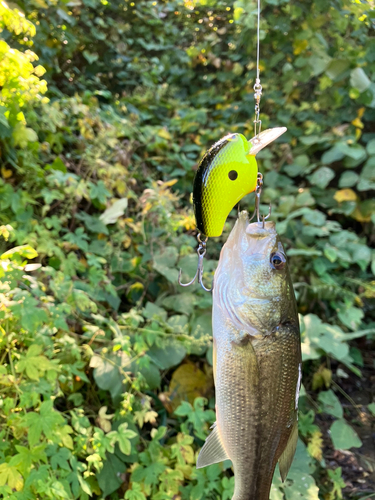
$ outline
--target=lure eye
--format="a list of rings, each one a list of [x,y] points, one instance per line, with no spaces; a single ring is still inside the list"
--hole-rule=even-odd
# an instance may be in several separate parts
[[[231,170],[228,174],[229,179],[233,181],[237,179],[238,175],[238,172],[234,170]]]
[[[272,267],[277,270],[281,270],[285,267],[286,261],[286,259],[284,255],[280,252],[275,252],[271,254],[270,261]]]

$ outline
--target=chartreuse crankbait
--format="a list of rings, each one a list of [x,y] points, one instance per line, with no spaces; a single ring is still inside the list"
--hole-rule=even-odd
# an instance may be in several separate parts
[[[255,156],[258,152],[285,132],[285,126],[266,130],[248,142],[242,134],[230,134],[224,137],[210,148],[201,160],[194,180],[193,191],[193,203],[197,227],[200,233],[207,237],[216,237],[221,235],[228,215],[235,205],[247,194],[256,190],[258,169]]]
[[[181,283],[181,269],[179,275],[179,285],[184,286],[190,286],[197,279],[204,290],[209,291],[202,283],[203,267],[203,259],[206,252],[206,242],[209,237],[221,236],[226,219],[233,207],[247,194],[256,191],[256,213],[259,222],[259,200],[261,191],[262,177],[258,172],[256,154],[286,131],[286,127],[279,127],[266,130],[258,134],[249,141],[241,134],[229,134],[213,145],[203,157],[198,167],[193,186],[193,203],[196,222],[199,233],[197,237],[199,244],[197,251],[198,255],[198,268],[194,277],[190,282],[185,284]]]

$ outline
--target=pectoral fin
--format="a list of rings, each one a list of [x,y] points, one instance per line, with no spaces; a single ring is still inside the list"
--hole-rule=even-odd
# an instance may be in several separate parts
[[[279,466],[281,478],[284,483],[285,480],[293,460],[295,453],[298,440],[298,421],[296,420],[293,425],[291,433],[287,444],[285,449],[279,459]]]
[[[223,446],[218,429],[216,422],[212,425],[213,429],[211,433],[207,438],[204,445],[201,450],[198,457],[197,461],[196,468],[202,468],[212,464],[218,463],[229,459],[229,458]]]

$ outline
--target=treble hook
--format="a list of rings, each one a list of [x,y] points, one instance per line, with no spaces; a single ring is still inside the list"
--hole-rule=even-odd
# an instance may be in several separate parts
[[[256,196],[255,201],[255,208],[252,216],[249,220],[250,223],[256,214],[257,216],[257,222],[259,223],[261,222],[260,217],[260,197],[262,192],[263,180],[263,175],[260,173],[258,173],[257,178],[257,184],[255,192]],[[270,217],[272,210],[271,204],[269,204],[269,212],[267,216],[262,215],[262,227],[265,228],[265,220],[266,220]]]
[[[206,253],[206,243],[208,238],[202,241],[200,237],[202,235],[199,233],[197,237],[199,244],[197,251],[198,257],[198,264],[196,273],[193,279],[189,282],[185,284],[181,283],[182,270],[180,269],[179,273],[178,282],[181,286],[186,287],[192,285],[198,277],[198,282],[205,291],[210,292],[214,289],[212,284],[211,290],[205,287],[202,281],[203,273],[203,260]]]

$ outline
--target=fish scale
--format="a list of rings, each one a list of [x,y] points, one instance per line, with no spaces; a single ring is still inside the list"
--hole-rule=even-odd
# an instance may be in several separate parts
[[[227,459],[232,460],[235,479],[235,488],[233,500],[268,500],[275,466],[279,460],[282,479],[286,476],[294,454],[298,435],[296,402],[299,390],[301,354],[298,318],[294,294],[283,249],[272,223],[260,224],[249,224],[247,214],[242,212],[223,249],[215,276],[215,286],[213,296],[213,332],[214,342],[213,361],[216,395],[216,408],[217,424],[202,449],[197,462],[198,468]],[[281,255],[284,262],[282,269],[276,269],[271,263],[274,254]]]

